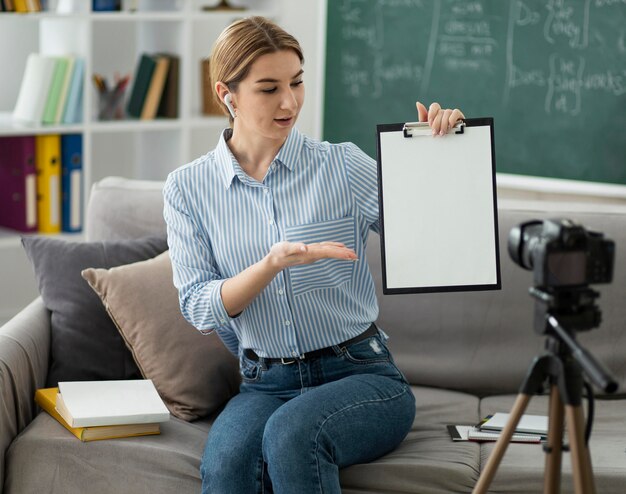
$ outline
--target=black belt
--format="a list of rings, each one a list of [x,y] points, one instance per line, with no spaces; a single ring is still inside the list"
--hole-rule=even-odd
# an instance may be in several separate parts
[[[258,362],[260,361],[267,364],[275,364],[279,363],[284,364],[292,364],[298,360],[309,359],[321,356],[335,353],[332,346],[311,351],[297,357],[274,358],[260,357],[251,349],[244,349],[244,356],[253,361]],[[360,334],[335,346],[343,347],[347,346],[378,334],[378,331],[376,325],[372,323],[370,327]]]

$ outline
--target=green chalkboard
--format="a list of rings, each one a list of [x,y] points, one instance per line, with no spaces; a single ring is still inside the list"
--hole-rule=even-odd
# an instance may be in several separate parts
[[[462,109],[467,117],[494,117],[497,172],[590,181],[626,184],[626,0],[328,0],[324,125],[324,138],[332,142],[352,141],[375,158],[376,124],[417,120],[414,101],[419,100],[427,105],[435,100],[446,107]]]

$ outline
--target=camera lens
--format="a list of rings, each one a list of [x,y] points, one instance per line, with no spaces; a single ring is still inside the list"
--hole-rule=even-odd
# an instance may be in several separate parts
[[[541,220],[533,220],[521,224],[512,228],[508,238],[508,251],[511,258],[515,263],[524,268],[529,270],[533,270],[533,262],[532,255],[534,246],[540,238],[540,234],[543,223]]]

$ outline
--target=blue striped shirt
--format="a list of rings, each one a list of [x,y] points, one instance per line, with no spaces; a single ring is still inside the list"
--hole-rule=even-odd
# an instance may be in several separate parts
[[[369,229],[379,232],[379,217],[376,162],[351,143],[335,144],[314,140],[293,129],[270,166],[264,179],[260,182],[246,175],[225,143],[231,129],[226,129],[214,150],[169,174],[164,189],[165,206],[164,210],[175,285],[179,292],[181,312],[188,321],[203,333],[217,332],[232,353],[249,348],[264,357],[288,357],[337,344],[363,332],[378,317],[378,307],[373,281],[364,255]],[[357,252],[360,261],[324,259],[309,265],[295,266],[285,269],[236,317],[228,317],[221,298],[221,287],[224,281],[264,258],[276,242],[285,241],[309,243],[327,241],[341,242]]]

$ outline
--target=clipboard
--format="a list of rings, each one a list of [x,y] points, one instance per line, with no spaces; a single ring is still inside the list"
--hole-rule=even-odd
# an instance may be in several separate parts
[[[433,137],[428,124],[419,122],[377,125],[377,154],[383,289],[384,294],[496,290],[501,289],[500,259],[499,253],[495,164],[494,128],[492,118],[475,118],[464,120],[442,137]]]

